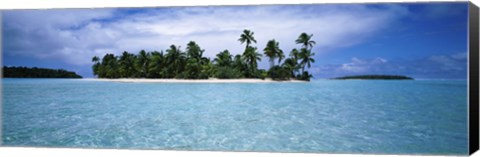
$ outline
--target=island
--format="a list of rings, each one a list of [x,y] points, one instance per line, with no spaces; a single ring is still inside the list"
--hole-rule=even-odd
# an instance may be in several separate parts
[[[338,80],[348,80],[353,79],[370,80],[413,80],[413,78],[405,76],[397,75],[357,75],[353,76],[349,76],[333,78],[331,79]]]
[[[6,78],[81,78],[83,77],[73,72],[62,69],[53,69],[43,68],[33,67],[33,68],[18,66],[20,67],[10,66],[12,67],[7,66],[3,66],[3,77]]]
[[[255,45],[256,41],[251,30],[244,30],[237,41],[245,45],[245,49],[241,52],[235,55],[226,49],[219,52],[212,59],[203,55],[205,51],[195,41],[191,41],[186,44],[186,48],[182,50],[180,45],[171,45],[164,51],[148,51],[142,50],[135,54],[125,51],[119,55],[112,53],[106,53],[103,57],[93,56],[92,61],[93,63],[92,68],[94,76],[100,79],[114,80],[133,81],[157,80],[157,82],[166,82],[171,81],[182,82],[194,80],[208,80],[218,82],[241,82],[245,79],[245,82],[298,81],[310,81],[312,75],[307,71],[315,61],[312,49],[315,43],[312,39],[313,34],[301,33],[295,41],[301,47],[292,49],[288,57],[285,56],[284,51],[280,49],[279,42],[274,39],[269,40],[263,49],[259,50]],[[270,64],[270,69],[259,69],[258,64],[265,55]],[[225,80],[227,79],[236,81],[221,81],[217,79]],[[260,80],[270,80],[268,81],[258,81]]]

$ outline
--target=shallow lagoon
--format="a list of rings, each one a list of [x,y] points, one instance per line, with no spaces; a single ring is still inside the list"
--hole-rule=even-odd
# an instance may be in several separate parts
[[[107,148],[187,150],[250,151],[336,153],[399,154],[467,154],[467,84],[465,80],[422,80],[408,81],[354,80],[317,80],[307,83],[210,83],[200,84],[178,83],[165,84],[157,83],[127,83],[61,79],[2,79],[3,92],[2,115],[2,141],[4,145],[13,146]]]

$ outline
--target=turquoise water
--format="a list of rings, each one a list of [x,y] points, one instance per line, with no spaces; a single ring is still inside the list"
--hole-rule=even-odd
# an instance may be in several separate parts
[[[61,147],[186,150],[251,151],[286,152],[343,153],[384,154],[467,154],[467,85],[465,80],[368,81],[364,80],[318,80],[307,83],[197,84],[180,83],[174,84],[101,82],[81,80],[57,79],[2,79],[3,90],[2,117],[2,141],[4,145],[14,146]]]

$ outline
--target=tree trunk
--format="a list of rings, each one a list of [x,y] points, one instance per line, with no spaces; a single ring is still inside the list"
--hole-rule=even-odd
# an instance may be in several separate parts
[[[274,58],[270,58],[270,69],[274,67]]]

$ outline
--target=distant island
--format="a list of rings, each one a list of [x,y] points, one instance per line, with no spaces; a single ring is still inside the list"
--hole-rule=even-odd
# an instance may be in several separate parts
[[[312,76],[307,70],[315,61],[312,57],[316,54],[312,52],[313,45],[316,44],[312,39],[313,34],[301,33],[295,42],[301,46],[299,49],[295,48],[291,50],[289,56],[285,57],[284,51],[280,49],[279,43],[274,39],[269,40],[263,49],[259,50],[254,44],[257,42],[253,36],[254,32],[245,29],[238,39],[239,44],[245,44],[245,49],[240,54],[234,55],[228,50],[224,50],[218,53],[213,59],[203,56],[204,50],[194,41],[188,42],[184,51],[178,45],[172,45],[164,51],[153,51],[149,52],[142,50],[137,54],[130,53],[126,51],[117,56],[111,53],[107,53],[102,57],[93,56],[92,60],[93,64],[93,74],[99,78],[114,79],[186,79],[191,80],[204,79],[270,79],[276,81],[293,81],[298,80],[309,81]],[[262,59],[263,55],[269,58],[270,69],[258,69],[258,64]],[[263,51],[262,55],[259,51]]]
[[[338,80],[358,79],[371,80],[413,80],[413,78],[405,76],[395,75],[357,75],[355,76],[349,76],[333,78],[333,79]]]
[[[57,69],[39,68],[35,67],[31,68],[27,67],[14,67],[4,66],[3,69],[3,77],[6,78],[81,78],[83,77],[79,75],[74,72],[67,71],[63,69]]]

